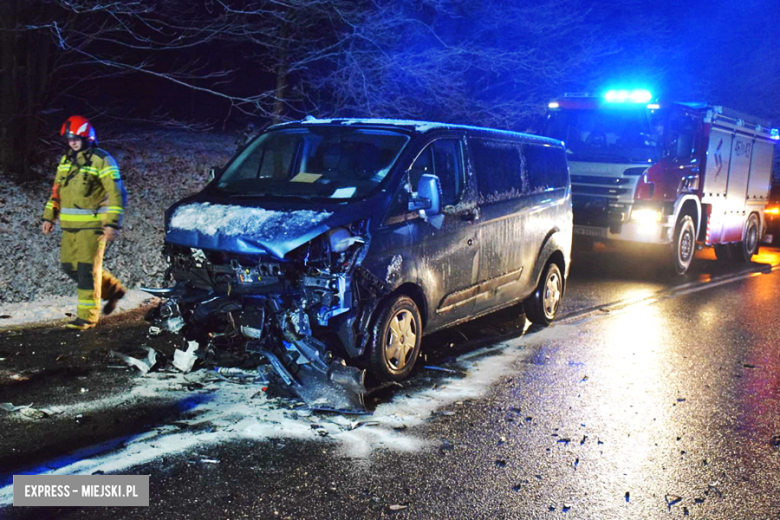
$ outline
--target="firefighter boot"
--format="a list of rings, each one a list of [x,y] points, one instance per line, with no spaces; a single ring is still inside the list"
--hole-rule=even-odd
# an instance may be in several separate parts
[[[86,330],[95,327],[97,323],[91,323],[87,321],[80,318],[76,318],[76,319],[64,325],[65,328],[75,330]]]

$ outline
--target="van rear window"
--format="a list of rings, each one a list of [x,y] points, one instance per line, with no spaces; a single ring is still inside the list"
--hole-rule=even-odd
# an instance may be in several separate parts
[[[554,147],[534,144],[524,144],[523,148],[528,172],[527,176],[529,183],[529,193],[536,193],[556,188],[566,187],[568,183],[568,170],[563,149]]]
[[[480,198],[481,202],[496,202],[516,198],[522,195],[527,188],[527,179],[525,179],[525,167],[521,144],[511,142],[487,139],[470,139],[470,146],[476,172]]]

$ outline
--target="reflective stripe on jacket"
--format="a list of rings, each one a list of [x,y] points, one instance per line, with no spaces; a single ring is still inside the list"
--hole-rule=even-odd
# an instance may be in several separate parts
[[[51,196],[45,207],[43,218],[53,222],[59,218],[62,229],[85,229],[100,228],[104,225],[117,228],[121,228],[127,196],[116,161],[106,152],[99,148],[79,152],[74,158],[70,153],[62,157],[58,166]]]

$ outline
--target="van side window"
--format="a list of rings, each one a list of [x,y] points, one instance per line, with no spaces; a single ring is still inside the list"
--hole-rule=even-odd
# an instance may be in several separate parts
[[[525,176],[526,171],[524,166],[525,162],[520,144],[503,141],[483,139],[472,139],[470,143],[475,167],[477,174],[480,202],[495,202],[520,197],[527,189],[527,180]]]
[[[568,171],[563,149],[535,144],[523,144],[523,150],[526,158],[527,176],[529,183],[529,194],[542,192],[548,189],[567,187]]]

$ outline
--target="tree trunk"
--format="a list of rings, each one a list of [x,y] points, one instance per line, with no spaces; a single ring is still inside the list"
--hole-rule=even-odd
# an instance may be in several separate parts
[[[283,42],[279,49],[277,72],[277,77],[273,115],[273,124],[281,122],[284,112],[285,98],[287,86],[287,63],[288,59],[287,26],[285,22],[281,29],[281,42]]]

